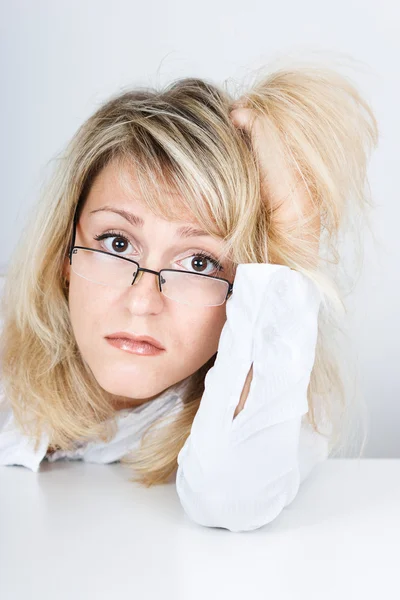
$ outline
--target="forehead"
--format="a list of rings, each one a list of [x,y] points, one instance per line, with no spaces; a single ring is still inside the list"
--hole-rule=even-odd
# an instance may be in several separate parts
[[[92,184],[83,209],[85,219],[107,219],[107,217],[118,215],[135,228],[146,229],[150,232],[155,225],[162,228],[163,234],[168,229],[175,238],[181,241],[197,240],[202,243],[211,242],[214,249],[214,243],[218,244],[218,251],[223,253],[224,244],[223,237],[215,233],[208,233],[184,205],[182,198],[176,191],[172,190],[165,185],[156,189],[159,200],[154,203],[154,207],[150,209],[140,197],[140,186],[131,169],[122,168],[113,163],[109,163],[97,176]],[[162,204],[160,208],[160,199]]]
[[[133,169],[115,162],[111,162],[105,167],[100,172],[93,181],[85,203],[87,210],[91,211],[99,208],[104,205],[117,208],[124,209],[128,211],[133,209],[136,214],[144,219],[149,215],[153,214],[151,210],[142,199],[142,193],[137,178]],[[181,194],[164,184],[158,183],[154,183],[155,190],[162,199],[163,203],[171,209],[177,224],[182,222],[196,224],[193,214],[184,205]],[[160,215],[154,214],[155,217],[164,218]]]
[[[157,224],[157,231],[163,235],[167,227],[169,232],[179,244],[188,244],[203,245],[206,250],[215,251],[221,259],[227,260],[227,264],[231,264],[231,256],[223,236],[216,232],[209,233],[204,230],[204,225],[198,222],[190,211],[184,206],[180,195],[174,190],[164,187],[158,188],[157,192],[161,201],[173,206],[173,218],[169,215],[160,215],[158,210],[152,211],[141,198],[141,190],[132,168],[125,168],[110,162],[96,177],[93,182],[83,207],[84,219],[97,219],[106,226],[107,215],[117,219],[115,212],[139,230],[148,224],[147,231],[151,233],[153,225]],[[155,201],[154,206],[159,206],[159,202]],[[160,191],[165,189],[165,195]]]

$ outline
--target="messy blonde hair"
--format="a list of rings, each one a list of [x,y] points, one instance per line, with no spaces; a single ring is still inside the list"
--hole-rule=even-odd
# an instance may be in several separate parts
[[[240,94],[246,106],[267,117],[280,142],[275,151],[282,153],[289,170],[304,182],[314,213],[298,221],[295,227],[282,226],[270,205],[261,198],[259,166],[248,133],[233,126],[229,114],[236,97],[203,78],[182,78],[161,90],[141,88],[117,94],[101,106],[79,129],[56,162],[56,168],[34,208],[10,262],[5,283],[2,307],[4,324],[1,343],[3,390],[21,430],[39,443],[42,430],[48,431],[52,446],[67,450],[78,439],[95,437],[109,442],[116,433],[116,412],[110,402],[110,394],[101,388],[81,356],[71,327],[63,266],[71,242],[73,215],[80,212],[96,175],[112,160],[120,167],[122,184],[130,186],[122,176],[125,166],[134,167],[144,204],[157,215],[178,220],[188,214],[210,234],[224,238],[227,257],[235,263],[270,262],[289,266],[310,276],[323,292],[315,360],[308,389],[308,420],[314,430],[325,436],[324,423],[334,424],[329,436],[330,454],[337,453],[349,442],[345,434],[353,399],[348,399],[341,355],[345,345],[335,338],[344,309],[345,284],[341,281],[339,243],[343,234],[350,231],[352,245],[359,250],[360,215],[365,216],[371,203],[366,172],[370,151],[377,145],[378,131],[374,113],[349,79],[331,67],[308,64],[292,65],[273,70],[264,69],[249,89]],[[134,471],[134,480],[148,486],[167,482],[177,468],[177,456],[188,436],[203,393],[205,375],[215,362],[216,354],[188,379],[180,408],[152,423],[141,439],[140,447],[122,459]],[[316,259],[310,226],[313,214],[321,217],[320,251]],[[169,203],[159,191],[160,184],[179,194],[179,202]]]

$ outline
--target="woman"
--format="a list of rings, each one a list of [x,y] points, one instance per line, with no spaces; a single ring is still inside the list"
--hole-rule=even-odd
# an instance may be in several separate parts
[[[3,299],[2,370],[2,410],[0,419],[0,465],[20,464],[37,471],[42,460],[79,459],[97,462],[121,461],[131,466],[136,481],[148,486],[167,482],[175,473],[178,496],[187,515],[198,524],[238,531],[256,529],[273,520],[294,498],[311,469],[342,443],[345,424],[342,379],[331,346],[333,309],[341,304],[340,292],[327,268],[330,255],[353,207],[366,208],[365,182],[368,153],[378,143],[377,125],[371,108],[347,79],[330,68],[301,66],[282,68],[261,77],[238,101],[210,82],[192,78],[180,80],[161,91],[140,89],[112,97],[82,125],[60,158],[52,180],[32,214],[8,268]]]

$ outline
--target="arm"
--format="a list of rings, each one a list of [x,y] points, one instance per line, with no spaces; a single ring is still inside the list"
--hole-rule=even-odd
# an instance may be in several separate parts
[[[238,531],[256,529],[273,520],[296,496],[300,483],[298,460],[298,447],[302,415],[308,412],[307,389],[314,360],[318,326],[318,314],[321,297],[314,283],[303,274],[281,265],[251,263],[238,265],[235,281],[234,293],[227,303],[227,319],[221,333],[216,361],[206,375],[204,392],[189,435],[178,456],[176,487],[182,506],[190,519],[202,525]],[[253,374],[246,401],[241,411],[237,411],[246,379],[252,365]]]
[[[244,107],[243,103],[238,102],[230,113],[232,121],[236,127],[246,130],[250,135],[260,169],[260,190],[264,203],[273,211],[276,230],[295,230],[300,218],[307,218],[310,222],[307,230],[301,230],[301,238],[306,240],[314,250],[315,256],[315,265],[318,261],[319,243],[321,228],[321,220],[319,210],[315,211],[307,186],[288,168],[281,154],[277,149],[281,147],[276,137],[273,144],[271,137],[271,123],[252,110]],[[235,410],[234,419],[243,408],[248,395],[253,374],[253,366],[251,366],[241,394],[239,403]],[[269,256],[269,262],[275,263],[274,256]]]

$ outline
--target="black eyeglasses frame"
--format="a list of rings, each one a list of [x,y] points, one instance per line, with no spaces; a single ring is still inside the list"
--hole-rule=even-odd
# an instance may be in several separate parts
[[[69,252],[69,261],[72,266],[72,255],[75,249],[79,249],[88,250],[108,255],[121,260],[124,260],[137,266],[137,270],[130,286],[134,284],[137,278],[139,272],[146,272],[154,274],[158,276],[159,291],[162,293],[162,272],[176,272],[176,269],[162,269],[159,271],[149,269],[141,267],[138,262],[125,257],[112,254],[106,251],[75,245],[77,220],[77,209],[74,214],[72,239]],[[226,279],[200,273],[194,273],[190,271],[182,270],[178,272],[188,273],[188,274],[220,280],[228,283],[228,288],[226,296],[223,302],[219,305],[210,305],[213,306],[219,306],[225,303],[229,299],[233,292],[233,283]]]

